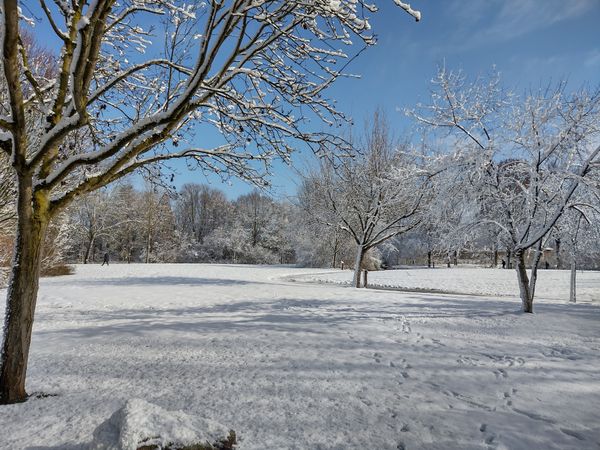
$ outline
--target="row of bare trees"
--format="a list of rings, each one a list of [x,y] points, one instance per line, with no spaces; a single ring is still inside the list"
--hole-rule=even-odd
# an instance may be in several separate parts
[[[183,185],[179,192],[171,193],[151,186],[140,191],[127,184],[117,186],[113,189],[97,191],[74,203],[63,216],[62,221],[67,237],[63,254],[68,261],[85,263],[102,261],[104,254],[108,253],[112,261],[153,263],[160,262],[294,263],[293,238],[293,209],[290,203],[277,201],[258,191],[239,196],[235,201],[229,201],[221,190],[209,186],[190,183]]]
[[[324,228],[322,235],[338,243],[339,232],[355,242],[354,285],[360,287],[359,275],[365,252],[386,243],[392,243],[408,232],[426,242],[429,259],[434,246],[445,247],[449,263],[460,249],[481,249],[482,242],[490,241],[497,255],[498,248],[505,249],[509,266],[513,258],[524,312],[532,313],[538,272],[545,249],[552,243],[569,242],[574,278],[579,242],[585,235],[596,236],[600,203],[600,89],[567,92],[565,83],[529,91],[520,95],[504,90],[496,73],[470,82],[462,74],[441,69],[434,83],[430,102],[407,112],[420,124],[423,140],[418,146],[400,145],[394,142],[386,121],[377,113],[361,139],[353,141],[354,154],[340,160],[324,162],[305,179],[300,198],[305,211],[312,214],[308,226]]]

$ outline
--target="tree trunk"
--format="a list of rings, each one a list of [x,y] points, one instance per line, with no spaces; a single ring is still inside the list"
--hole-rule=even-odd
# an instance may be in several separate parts
[[[88,262],[92,247],[93,247],[95,238],[92,235],[88,241],[88,243],[86,247],[86,250],[84,255],[83,264],[87,264]]]
[[[40,207],[41,203],[46,204],[46,199],[37,199],[32,202],[32,188],[30,180],[19,181],[17,202],[18,219],[11,275],[8,287],[0,368],[0,404],[7,404],[25,401],[27,397],[25,389],[25,381],[39,281],[41,253],[49,218],[47,211]]]
[[[332,261],[332,268],[336,268],[337,262],[338,246],[338,242],[337,235],[334,239]]]
[[[427,262],[428,268],[431,268],[432,264],[432,253],[433,252],[429,251],[427,253]]]
[[[572,251],[571,255],[570,276],[570,297],[569,301],[575,303],[576,303],[576,252]]]
[[[522,303],[523,312],[528,313],[533,313],[533,298],[530,292],[529,279],[527,273],[525,262],[524,252],[522,250],[518,250],[514,255],[517,262],[517,272],[520,294],[520,296]]]
[[[147,238],[146,245],[146,249],[145,262],[147,265],[150,261],[151,244],[152,240],[151,234],[149,231]]]
[[[362,263],[364,258],[365,250],[363,245],[358,245],[357,250],[354,268],[353,284],[356,288],[360,288],[360,281],[361,269]]]
[[[511,251],[509,248],[507,251],[506,257],[507,259],[506,264],[506,268],[510,269],[512,268],[511,259]]]
[[[539,266],[543,253],[542,249],[543,245],[542,239],[540,240],[536,248],[536,253],[532,262],[531,271],[531,275],[530,279],[529,284],[530,297],[533,299],[535,295],[535,291]]]
[[[561,259],[560,250],[561,240],[559,239],[555,239],[556,249],[556,268],[560,270],[561,268],[562,270],[562,263]]]

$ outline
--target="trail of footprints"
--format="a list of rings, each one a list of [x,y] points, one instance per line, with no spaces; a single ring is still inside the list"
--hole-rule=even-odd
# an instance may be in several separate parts
[[[490,368],[496,381],[503,384],[509,382],[509,369],[517,368],[525,364],[525,359],[518,357],[481,353],[477,357],[461,355],[457,358],[457,362],[464,365]],[[518,391],[515,387],[509,386],[499,392],[500,403],[492,406],[476,402],[468,396],[446,389],[435,383],[425,381],[444,395],[467,404],[473,407],[492,412],[499,407],[506,408],[515,413],[529,417],[530,419],[553,423],[551,419],[513,407],[513,400]],[[396,342],[411,345],[425,351],[444,347],[443,343],[436,339],[430,339],[417,332],[413,334],[410,323],[405,316],[396,316],[392,326]],[[404,357],[397,361],[390,360],[386,363],[392,368],[396,369],[398,376],[398,384],[402,385],[411,378],[418,380],[419,376],[411,376],[412,367]],[[479,426],[479,431],[482,435],[483,444],[489,449],[496,449],[500,444],[497,434],[491,430],[489,424],[482,422]],[[375,364],[386,364],[385,360],[381,352],[376,351],[368,355]],[[564,428],[559,428],[560,432],[579,440],[586,440],[583,436],[576,431]],[[403,423],[400,430],[403,433],[412,431],[408,424]],[[402,450],[406,448],[404,442],[400,441],[396,447]],[[398,414],[393,410],[390,417],[395,420]],[[348,333],[349,338],[356,343],[355,337]],[[371,403],[364,398],[363,402],[369,405]],[[364,342],[368,347],[374,342]],[[397,339],[399,334],[402,339]]]

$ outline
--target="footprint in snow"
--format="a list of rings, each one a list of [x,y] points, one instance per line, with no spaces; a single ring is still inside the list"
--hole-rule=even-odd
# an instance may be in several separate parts
[[[502,365],[506,367],[519,367],[524,365],[525,361],[523,358],[506,355],[491,354],[484,353],[481,354],[490,360],[494,363],[498,365]]]
[[[505,402],[505,406],[512,406],[511,392],[504,392],[503,395]]]
[[[508,378],[508,374],[506,370],[502,369],[495,369],[493,372],[496,378],[497,379],[504,378]]]
[[[569,436],[573,437],[581,441],[585,440],[585,437],[579,433],[573,430],[568,429],[564,428],[560,428],[560,431],[565,434]]]
[[[471,366],[475,366],[479,365],[479,359],[468,356],[460,355],[459,356],[456,361],[460,364]]]
[[[492,433],[486,437],[484,442],[488,445],[492,445],[494,444],[496,439],[496,435]]]
[[[395,320],[400,323],[396,326],[396,330],[407,334],[412,332],[411,328],[410,323],[406,317],[404,316],[399,316],[395,318]]]

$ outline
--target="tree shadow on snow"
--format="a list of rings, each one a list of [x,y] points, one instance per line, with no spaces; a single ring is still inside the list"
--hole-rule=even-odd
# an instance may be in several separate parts
[[[87,279],[73,280],[69,279],[68,286],[138,286],[151,285],[156,286],[163,285],[166,287],[180,285],[196,285],[225,286],[236,285],[259,284],[266,284],[258,281],[250,281],[234,279],[188,277],[160,276],[161,277],[150,276],[146,277],[105,278],[91,279]]]
[[[33,446],[25,447],[24,450],[83,450],[89,448],[89,444],[61,444],[56,446]]]
[[[544,315],[553,314],[600,321],[600,308],[584,305],[539,304],[534,315],[525,314],[519,311],[519,303],[478,299],[477,300],[446,297],[420,297],[416,296],[374,304],[368,302],[360,303],[353,299],[332,300],[279,299],[275,300],[260,299],[203,306],[188,306],[165,308],[129,308],[99,311],[93,315],[85,314],[85,324],[69,328],[40,331],[35,334],[49,336],[57,334],[74,335],[83,338],[93,338],[115,333],[134,335],[166,331],[201,335],[208,332],[237,333],[253,329],[320,334],[330,332],[332,327],[361,323],[367,321],[392,321],[404,316],[407,320],[418,319],[430,320],[456,318],[473,319],[501,317],[513,317],[517,320],[543,320]]]

